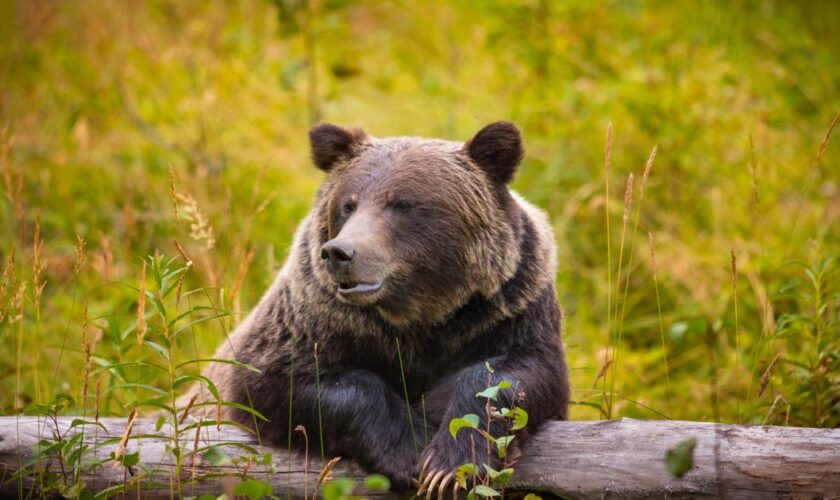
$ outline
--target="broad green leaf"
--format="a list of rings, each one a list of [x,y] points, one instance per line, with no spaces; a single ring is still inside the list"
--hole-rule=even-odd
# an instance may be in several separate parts
[[[457,435],[458,431],[462,428],[477,428],[479,424],[480,420],[477,414],[467,414],[460,418],[455,418],[450,421],[449,430],[454,439]]]
[[[201,375],[180,375],[174,380],[172,388],[174,390],[186,383],[194,381],[198,382],[207,387],[207,388],[216,399],[221,399],[219,392],[216,386],[208,377]]]
[[[472,463],[467,463],[459,466],[456,472],[456,481],[463,489],[467,489],[467,481],[468,477],[476,473],[477,469],[476,465]]]
[[[683,477],[693,466],[693,453],[696,447],[697,442],[696,438],[692,437],[680,442],[674,447],[667,451],[665,459],[665,464],[668,471],[671,475],[677,478]]]
[[[69,428],[71,429],[78,426],[93,425],[97,426],[101,428],[107,432],[107,428],[99,422],[80,419],[76,418],[78,419],[73,419],[71,423]]]
[[[511,430],[515,431],[523,428],[527,425],[528,421],[528,416],[527,412],[523,409],[519,407],[514,407],[510,412],[508,418],[513,418],[513,424]]]
[[[348,478],[337,478],[325,484],[323,490],[323,494],[324,500],[342,500],[347,498],[352,493],[356,482]]]
[[[498,491],[488,486],[484,485],[477,485],[474,490],[476,495],[482,497],[486,498],[491,497],[496,497],[502,495]]]
[[[486,464],[484,464],[485,470],[487,471],[488,475],[491,480],[503,485],[507,483],[511,478],[515,469],[510,468],[506,468],[498,471]]]
[[[135,452],[126,454],[121,456],[119,461],[123,466],[128,467],[133,467],[139,463],[139,451]]]
[[[369,490],[376,491],[388,491],[390,488],[390,482],[387,477],[380,474],[371,474],[366,477],[364,483],[365,488]]]
[[[476,393],[476,397],[481,397],[488,398],[496,402],[500,387],[497,385],[488,387],[482,391]]]
[[[514,438],[516,436],[510,435],[495,438],[494,441],[497,447],[497,454],[500,459],[504,459],[507,453],[507,449],[510,443]]]
[[[273,495],[274,492],[272,484],[252,479],[248,479],[234,486],[234,494],[248,497],[251,500],[257,500],[267,496]]]
[[[214,466],[226,465],[226,464],[230,463],[230,458],[222,449],[217,446],[211,446],[201,455],[203,459],[209,463]]]

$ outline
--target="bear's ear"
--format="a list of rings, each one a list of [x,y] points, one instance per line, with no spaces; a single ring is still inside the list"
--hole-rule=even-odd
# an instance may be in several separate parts
[[[323,171],[329,172],[338,161],[345,161],[352,158],[358,154],[360,146],[366,141],[367,135],[360,128],[346,129],[330,124],[320,124],[312,128],[309,132],[312,158],[315,165]]]
[[[483,169],[491,180],[505,185],[511,181],[516,169],[525,154],[520,133],[516,126],[509,122],[500,121],[488,125],[478,132],[464,147],[467,154],[477,165]]]

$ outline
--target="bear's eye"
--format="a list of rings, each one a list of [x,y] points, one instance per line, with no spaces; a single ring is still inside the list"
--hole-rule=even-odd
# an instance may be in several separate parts
[[[354,212],[356,208],[356,207],[355,203],[351,202],[347,201],[349,202],[346,202],[342,205],[341,210],[344,215],[348,215]]]
[[[395,211],[404,212],[408,211],[412,208],[412,204],[408,201],[404,200],[395,200],[391,205]]]

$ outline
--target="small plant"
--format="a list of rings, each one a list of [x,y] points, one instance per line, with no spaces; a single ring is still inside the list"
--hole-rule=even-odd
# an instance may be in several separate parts
[[[771,350],[758,386],[757,397],[761,397],[769,385],[776,381],[777,392],[781,393],[770,407],[765,421],[778,424],[834,428],[840,425],[840,345],[840,287],[837,282],[840,277],[840,267],[836,258],[817,259],[815,264],[793,263],[802,269],[805,279],[798,278],[787,281],[778,291],[774,300],[780,310],[784,311],[777,321],[770,343]],[[788,405],[776,405],[779,400],[785,401]],[[775,411],[784,406],[786,411]]]
[[[512,467],[514,460],[509,452],[510,446],[515,437],[515,432],[526,427],[528,420],[528,413],[522,408],[514,405],[510,408],[494,406],[501,391],[513,389],[510,381],[502,380],[498,384],[492,385],[494,371],[490,365],[486,364],[488,375],[488,387],[475,395],[485,399],[485,428],[481,428],[481,418],[475,414],[469,414],[451,420],[449,426],[450,433],[454,439],[462,429],[471,429],[485,442],[486,458],[482,463],[466,463],[458,467],[456,474],[456,481],[459,488],[467,491],[467,499],[479,497],[504,497],[505,488],[511,479],[514,471]],[[492,436],[491,429],[494,422],[502,422],[506,431],[502,436]],[[498,470],[488,464],[496,462],[493,458],[494,453],[503,466]],[[472,455],[477,456],[474,449]],[[521,393],[517,396],[521,399]],[[531,495],[532,499],[537,497]]]

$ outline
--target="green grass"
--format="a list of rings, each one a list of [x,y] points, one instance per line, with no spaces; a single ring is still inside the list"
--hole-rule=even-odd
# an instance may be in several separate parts
[[[9,414],[50,402],[56,393],[83,394],[83,310],[88,309],[91,372],[86,399],[90,415],[93,388],[101,384],[100,413],[125,416],[143,398],[141,385],[169,391],[173,374],[140,368],[101,369],[119,363],[148,362],[159,354],[136,345],[137,287],[147,255],[177,255],[176,239],[194,264],[185,277],[185,310],[206,307],[231,316],[193,323],[170,354],[172,365],[208,356],[269,285],[322,177],[309,161],[306,131],[315,119],[360,126],[377,136],[408,134],[466,140],[487,122],[507,118],[522,126],[528,153],[513,187],[550,213],[559,246],[558,286],[574,389],[573,419],[631,417],[828,426],[840,425],[837,259],[840,253],[840,146],[826,134],[840,106],[838,8],[785,2],[489,2],[418,3],[282,2],[143,2],[128,10],[121,3],[77,2],[43,6],[38,2],[10,1],[0,5],[0,118],[4,146],[0,171],[0,263],[15,252],[0,290],[0,411]],[[630,172],[639,180],[653,145],[659,149],[641,204],[637,181],[628,227],[622,230],[622,187]],[[604,172],[604,131],[612,123],[612,166]],[[737,252],[737,303],[730,261],[731,249]],[[594,381],[610,353],[618,353],[601,381]],[[758,396],[762,377],[777,353],[781,355]],[[175,217],[170,189],[170,167],[179,208]],[[77,236],[85,241],[83,260],[76,257]],[[636,232],[652,234],[652,249]]]

